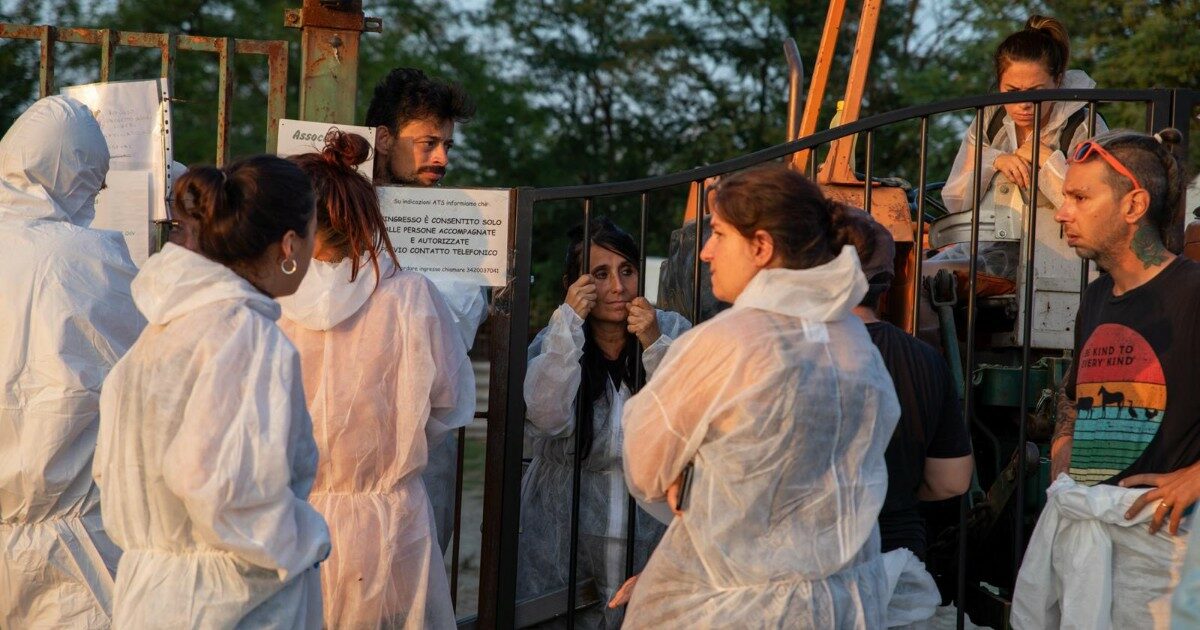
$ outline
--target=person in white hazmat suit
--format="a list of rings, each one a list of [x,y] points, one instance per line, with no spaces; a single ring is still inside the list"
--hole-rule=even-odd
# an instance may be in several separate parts
[[[312,181],[317,192],[318,226],[310,271],[294,295],[279,299],[283,309],[282,329],[297,347],[321,460],[310,500],[329,522],[334,545],[322,577],[327,628],[454,628],[456,619],[422,473],[426,465],[429,445],[473,418],[474,374],[447,307],[430,280],[419,274],[398,268],[373,186],[354,169],[369,153],[368,141],[354,134],[333,133],[322,152],[291,156]]]
[[[298,353],[275,323],[281,310],[274,298],[295,292],[309,265],[315,224],[314,197],[306,176],[294,164],[273,156],[255,156],[223,168],[193,167],[174,187],[173,213],[193,221],[198,253],[170,244],[148,259],[133,283],[133,298],[150,324],[107,378],[101,398],[101,417],[94,472],[103,497],[104,527],[124,552],[117,571],[112,624],[118,628],[321,628],[322,621],[318,564],[330,554],[329,532],[321,515],[306,501],[317,467],[317,451],[305,402]]]
[[[365,125],[376,128],[374,182],[378,185],[430,187],[440,184],[449,167],[456,123],[468,122],[474,116],[476,105],[460,85],[429,76],[419,69],[399,67],[389,72],[376,86],[366,114]],[[429,445],[428,465],[423,474],[433,508],[440,548],[445,553],[452,537],[456,489],[458,440],[455,432],[449,432]],[[473,347],[476,334],[488,311],[486,292],[477,285],[464,281],[439,278],[435,284],[449,308],[455,326],[468,352]],[[472,398],[468,403],[473,413],[475,402]]]
[[[653,373],[674,340],[691,326],[679,313],[657,310],[637,294],[639,252],[633,238],[606,218],[591,222],[589,269],[582,269],[583,226],[573,229],[565,266],[566,298],[531,344],[524,393],[527,409],[526,436],[532,447],[532,461],[522,480],[520,539],[518,557],[518,599],[543,595],[568,586],[574,457],[577,431],[583,431],[579,509],[578,582],[591,578],[605,601],[612,597],[625,579],[628,518],[635,518],[634,571],[640,570],[665,528],[639,508],[631,516],[621,462],[623,431],[620,420],[624,401],[632,394],[638,344],[643,348],[642,363],[645,376]],[[580,612],[575,626],[618,628],[624,611],[600,607]],[[587,405],[581,418],[576,417],[577,394]]]
[[[0,142],[0,265],[5,307],[0,315],[0,374],[3,380],[0,408],[0,627],[8,629],[37,628],[107,628],[110,624],[113,578],[120,552],[104,534],[100,513],[100,495],[91,478],[102,383],[110,369],[135,341],[145,322],[134,306],[129,287],[136,271],[122,237],[118,233],[87,229],[94,215],[94,200],[108,172],[109,152],[98,124],[85,106],[68,97],[54,96],[37,101],[17,119]]]
[[[646,386],[626,403],[623,415],[625,480],[636,499],[651,502],[672,498],[680,514],[672,522],[634,587],[625,620],[628,628],[689,627],[884,628],[887,596],[877,520],[888,487],[884,453],[900,413],[891,379],[862,322],[850,312],[869,288],[844,225],[857,219],[800,174],[778,166],[737,173],[718,184],[712,218],[713,231],[700,256],[710,264],[714,296],[734,305],[676,340]]]
[[[1026,102],[984,108],[983,116],[984,134],[980,175],[982,184],[981,207],[996,204],[1021,212],[1030,195],[1035,104]],[[1030,18],[1023,29],[1008,36],[993,54],[997,86],[1000,92],[1046,89],[1092,89],[1097,85],[1083,70],[1069,69],[1069,39],[1064,26],[1057,19],[1035,15]],[[1062,186],[1067,167],[1066,155],[1075,144],[1107,129],[1103,120],[1097,116],[1095,131],[1091,130],[1086,101],[1042,103],[1041,112],[1037,205],[1044,212],[1053,212],[1063,204]],[[974,161],[977,126],[973,121],[968,128],[942,192],[943,201],[950,213],[971,212],[974,204]],[[989,243],[979,250],[983,268],[989,274],[1014,279],[1019,262],[1020,243],[1010,241]],[[937,259],[953,260],[969,258],[969,244],[959,244],[941,252]]]

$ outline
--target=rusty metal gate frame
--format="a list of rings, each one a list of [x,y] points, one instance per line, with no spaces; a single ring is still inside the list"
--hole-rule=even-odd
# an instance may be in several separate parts
[[[255,40],[188,35],[173,33],[152,33],[121,31],[113,29],[63,28],[45,25],[26,25],[0,23],[0,39],[38,41],[40,46],[39,99],[55,93],[56,43],[67,43],[100,46],[100,82],[108,82],[113,74],[115,52],[118,47],[141,48],[158,48],[161,53],[161,78],[173,83],[175,59],[181,50],[217,54],[219,83],[218,91],[216,165],[222,166],[229,162],[229,132],[235,78],[233,68],[234,56],[238,54],[267,56],[268,68],[266,153],[275,152],[279,120],[287,115],[288,42],[283,40]]]

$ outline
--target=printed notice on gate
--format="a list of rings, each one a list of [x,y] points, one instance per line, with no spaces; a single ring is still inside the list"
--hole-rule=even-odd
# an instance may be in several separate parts
[[[466,281],[482,286],[505,286],[507,279],[508,257],[508,219],[510,191],[502,189],[469,189],[380,186],[378,191],[388,234],[401,265],[406,269],[423,273],[435,281],[452,279]]]
[[[346,133],[361,135],[370,144],[370,152],[366,161],[356,168],[365,178],[373,179],[375,127],[367,127],[286,119],[280,119],[276,154],[282,157],[311,152],[321,152],[324,148],[326,135],[331,131],[337,130]]]

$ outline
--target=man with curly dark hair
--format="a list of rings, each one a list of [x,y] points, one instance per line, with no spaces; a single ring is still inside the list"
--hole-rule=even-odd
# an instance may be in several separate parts
[[[453,137],[455,124],[469,121],[475,115],[475,103],[460,85],[432,77],[415,68],[395,68],[376,85],[366,116],[366,125],[376,127],[376,154],[374,180],[376,184],[396,184],[416,186],[434,186],[444,177],[448,166],[449,154],[454,145]]]
[[[366,115],[366,125],[376,127],[374,182],[376,186],[392,185],[430,187],[439,183],[445,175],[454,141],[455,124],[469,121],[475,115],[475,103],[460,85],[432,77],[415,68],[395,68],[377,84]],[[452,538],[457,468],[457,435],[450,433],[429,445],[428,463],[423,476],[432,507],[439,547],[444,554]],[[472,347],[477,332],[488,311],[486,295],[476,284],[464,281],[441,279],[435,283],[450,309],[455,325],[467,350]]]

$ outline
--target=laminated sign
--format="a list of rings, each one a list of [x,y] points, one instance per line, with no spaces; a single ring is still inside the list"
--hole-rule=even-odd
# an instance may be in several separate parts
[[[107,180],[107,188],[97,196],[95,217],[92,227],[119,231],[124,235],[132,258],[139,265],[146,260],[152,250],[151,226],[154,219],[167,219],[167,207],[172,184],[172,145],[170,95],[166,81],[162,79],[119,81],[65,87],[62,94],[80,101],[93,113],[105,137],[110,154],[110,169]]]
[[[280,119],[276,155],[283,157],[312,152],[321,152],[325,145],[325,139],[328,132],[335,130],[359,135],[366,139],[372,149],[366,161],[358,166],[357,170],[368,179],[373,179],[375,128],[358,126],[286,119]]]
[[[381,186],[378,191],[388,234],[398,259],[405,269],[422,273],[434,280],[462,280],[482,286],[504,286],[507,281],[508,257],[508,224],[510,193],[508,189],[425,188],[415,187]]]

